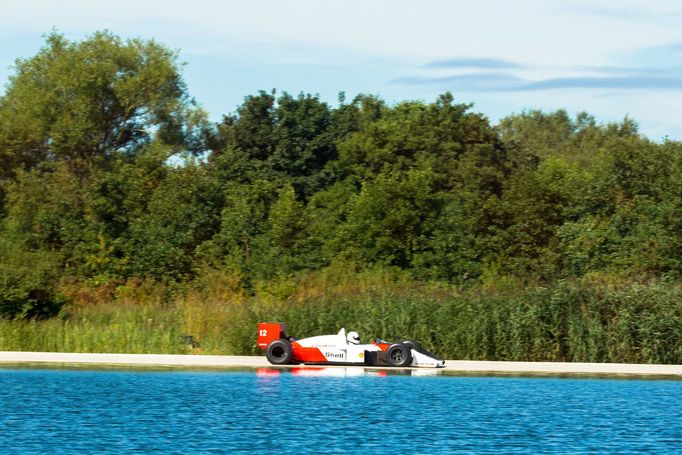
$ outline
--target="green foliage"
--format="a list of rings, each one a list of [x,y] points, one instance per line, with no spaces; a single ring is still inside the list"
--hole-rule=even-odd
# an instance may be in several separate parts
[[[6,239],[0,238],[0,316],[17,317],[39,317],[54,316],[66,300],[57,292],[57,281],[60,274],[59,264],[54,255],[47,252],[33,252],[22,249]]]
[[[202,243],[212,238],[219,228],[219,216],[222,205],[222,192],[216,181],[209,176],[206,169],[198,163],[186,163],[181,167],[168,170],[166,178],[148,195],[147,212],[130,222],[128,234],[129,238],[124,247],[129,266],[129,274],[135,276],[150,276],[163,280],[182,280],[191,275],[196,252]]]
[[[257,180],[278,180],[291,182],[299,196],[309,197],[330,181],[332,174],[326,167],[328,162],[336,158],[335,138],[332,129],[330,108],[317,97],[301,94],[295,98],[286,93],[277,98],[273,95],[261,91],[258,96],[248,96],[235,115],[225,117],[219,127],[219,147],[211,158],[227,179],[249,182]]]
[[[190,99],[180,74],[176,53],[151,40],[122,40],[109,32],[99,32],[77,43],[52,32],[36,56],[19,60],[0,101],[0,313],[12,317],[54,315],[62,303],[57,283],[108,289],[139,280],[161,284],[168,294],[222,287],[240,296],[237,307],[204,307],[193,297],[176,305],[178,321],[163,326],[174,334],[190,326],[212,334],[208,319],[217,318],[229,335],[206,335],[215,351],[222,342],[232,343],[232,353],[251,350],[249,323],[278,316],[300,325],[302,333],[334,329],[337,318],[382,336],[408,335],[425,338],[451,355],[475,358],[664,361],[679,359],[677,284],[619,289],[589,287],[584,277],[665,277],[674,281],[682,272],[682,143],[671,141],[657,144],[640,135],[633,120],[603,125],[586,113],[528,111],[502,119],[496,126],[446,92],[433,102],[411,101],[389,104],[374,96],[361,95],[332,107],[315,95],[262,92],[246,97],[242,105],[214,126]],[[298,282],[309,277],[379,270],[401,278],[380,283],[381,295],[351,292],[327,298],[318,294],[295,305]],[[422,290],[425,282],[440,289],[455,285],[464,290],[443,300],[394,293],[403,279]],[[130,345],[122,336],[111,350],[184,349],[159,336],[159,343]],[[39,336],[41,323],[26,323],[19,336]],[[138,336],[157,332],[138,322],[125,325]],[[89,326],[83,318],[81,336],[94,338],[97,325]],[[71,330],[53,322],[54,335],[61,340]],[[123,320],[136,311],[116,313]],[[492,293],[503,288],[511,297]]]
[[[538,275],[546,278],[556,276],[560,266],[559,261],[561,255],[558,249],[557,228],[565,224],[566,208],[571,206],[573,198],[583,179],[579,169],[560,158],[550,158],[543,162],[535,169],[520,168],[514,171],[507,180],[505,190],[499,198],[490,199],[485,209],[488,220],[488,235],[483,238],[488,255],[486,259],[488,267],[502,274]]]
[[[325,279],[323,274],[297,282],[271,282],[259,286],[254,297],[225,291],[232,285],[226,281],[209,285],[215,278],[206,278],[207,287],[200,293],[190,292],[177,295],[171,304],[159,304],[160,297],[128,294],[122,289],[110,303],[68,307],[62,317],[42,321],[0,320],[0,350],[155,353],[262,354],[255,346],[257,322],[270,319],[286,321],[290,335],[303,337],[336,332],[341,327],[359,332],[363,341],[376,337],[391,340],[414,338],[434,352],[448,359],[527,361],[615,362],[682,364],[682,341],[678,335],[682,329],[682,290],[679,285],[663,281],[641,283],[560,282],[550,287],[535,287],[503,293],[478,289],[461,292],[445,287],[431,287],[378,270],[358,274],[335,267]],[[191,335],[198,344],[194,348],[183,341],[183,335]]]
[[[0,319],[0,349],[32,351],[67,352],[132,353],[146,354],[157,353],[182,354],[188,353],[189,347],[183,341],[183,334],[176,311],[164,309],[158,304],[146,303],[133,305],[122,304],[114,305],[90,305],[76,310],[72,309],[69,314],[47,320],[21,320],[9,321]]]
[[[10,176],[16,168],[34,168],[48,161],[66,159],[73,165],[84,165],[119,151],[134,151],[150,137],[152,127],[166,137],[174,136],[181,125],[177,124],[188,106],[184,84],[178,70],[175,53],[154,42],[135,39],[125,42],[108,32],[98,32],[81,42],[71,42],[54,32],[47,36],[45,45],[35,57],[17,60],[15,74],[11,76],[5,95],[0,100],[0,148],[3,152],[3,176]]]
[[[407,172],[389,171],[381,172],[374,180],[366,181],[360,193],[352,199],[346,223],[342,226],[345,248],[356,253],[361,261],[369,263],[382,263],[406,268],[410,266],[415,253],[423,248],[422,242],[424,222],[424,217],[432,212],[436,202],[432,191],[434,174],[427,169],[413,169]]]

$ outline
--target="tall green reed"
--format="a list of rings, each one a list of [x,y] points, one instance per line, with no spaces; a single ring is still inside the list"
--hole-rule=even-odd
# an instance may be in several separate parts
[[[186,290],[169,297],[166,291],[119,292],[103,303],[73,305],[59,318],[32,321],[0,320],[0,350],[157,353],[259,354],[255,345],[256,323],[277,320],[287,323],[290,334],[300,337],[336,332],[341,327],[359,332],[365,342],[375,337],[392,340],[415,338],[442,357],[458,359],[596,362],[682,363],[682,284],[656,281],[641,284],[629,283],[559,282],[549,286],[499,290],[489,289],[462,290],[389,278],[383,274],[360,274],[351,280],[312,275],[296,283],[259,284],[256,295],[247,296],[231,282],[221,284],[219,277],[203,289]]]

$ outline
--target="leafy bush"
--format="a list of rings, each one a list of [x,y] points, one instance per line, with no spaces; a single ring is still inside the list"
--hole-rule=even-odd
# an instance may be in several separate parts
[[[56,287],[60,271],[55,255],[44,251],[28,251],[10,243],[5,239],[0,239],[0,316],[19,317],[42,317],[56,315],[66,299],[57,292]]]

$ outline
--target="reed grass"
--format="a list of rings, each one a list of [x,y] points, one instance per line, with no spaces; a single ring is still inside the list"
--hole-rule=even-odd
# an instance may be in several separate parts
[[[549,286],[520,289],[479,289],[461,290],[369,274],[341,281],[319,275],[301,279],[296,283],[286,281],[259,286],[256,295],[247,296],[232,284],[213,283],[203,289],[186,290],[168,298],[163,289],[142,293],[119,292],[104,302],[69,306],[61,317],[42,321],[0,320],[0,350],[91,352],[242,354],[258,354],[255,344],[256,324],[263,320],[287,322],[290,334],[300,337],[336,332],[341,327],[359,332],[364,342],[375,337],[394,340],[412,337],[443,357],[455,359],[489,360],[656,363],[682,364],[682,284],[659,281],[640,283],[621,283],[559,282]],[[186,339],[187,334],[196,342],[193,347]]]
[[[103,303],[74,309],[60,317],[46,320],[0,320],[0,349],[9,350],[63,352],[158,353],[183,353],[187,350],[176,340],[181,340],[181,333],[175,309],[146,304],[136,305],[109,303]]]

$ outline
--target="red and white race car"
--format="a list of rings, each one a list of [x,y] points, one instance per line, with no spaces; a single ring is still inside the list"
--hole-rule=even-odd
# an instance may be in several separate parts
[[[444,361],[424,349],[418,342],[411,340],[393,343],[377,339],[369,344],[360,344],[359,334],[352,331],[347,334],[343,328],[335,335],[325,335],[299,339],[287,336],[286,331],[286,324],[277,322],[264,322],[258,324],[258,347],[265,350],[266,356],[269,362],[275,365],[300,364],[300,363],[321,365],[328,364],[403,367],[441,367],[445,365]]]

